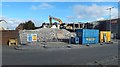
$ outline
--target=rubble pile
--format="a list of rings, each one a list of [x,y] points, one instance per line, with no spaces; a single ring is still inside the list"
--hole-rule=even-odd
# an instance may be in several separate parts
[[[20,38],[20,43],[27,43],[27,35],[30,34],[37,34],[37,40],[40,41],[45,41],[43,40],[50,41],[57,41],[59,39],[70,39],[68,38],[72,35],[73,36],[74,35],[75,37],[75,34],[72,33],[72,34],[68,31],[64,29],[48,28],[40,28],[42,29],[30,30],[20,30],[19,33],[19,38],[20,36],[19,40]]]

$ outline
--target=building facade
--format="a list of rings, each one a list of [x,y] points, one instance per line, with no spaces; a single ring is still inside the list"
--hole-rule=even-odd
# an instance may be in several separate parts
[[[99,21],[95,21],[91,23],[93,23],[93,28],[95,29],[99,29],[101,31],[110,31],[110,20],[103,20]],[[117,19],[112,19],[111,22],[111,31],[113,38],[118,38],[120,34],[119,35],[118,31],[120,28],[119,27],[120,21],[118,19],[120,18],[115,18]]]

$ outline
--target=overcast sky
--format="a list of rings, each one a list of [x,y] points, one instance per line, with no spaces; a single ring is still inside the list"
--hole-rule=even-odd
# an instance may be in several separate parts
[[[36,26],[40,26],[43,22],[49,22],[48,17],[50,15],[54,17],[60,18],[62,21],[66,23],[71,22],[87,22],[94,21],[102,19],[109,19],[109,11],[107,10],[106,9],[110,7],[115,7],[112,10],[112,18],[117,18],[118,16],[118,2],[2,2],[0,5],[0,9],[2,9],[2,14],[1,12],[0,18],[5,19],[8,23],[10,25],[8,25],[10,29],[15,29],[16,25],[17,27],[19,23],[24,22],[30,20],[34,21]],[[10,0],[5,0],[8,1]],[[36,1],[38,0],[34,0]],[[74,0],[70,0],[72,1]]]

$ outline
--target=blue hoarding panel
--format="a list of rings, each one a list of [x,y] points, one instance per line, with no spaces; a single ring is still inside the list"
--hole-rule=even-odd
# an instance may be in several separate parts
[[[95,44],[99,42],[99,30],[89,29],[80,29],[76,30],[76,36],[79,37],[81,45],[82,44]]]
[[[28,42],[32,42],[32,35],[30,34],[27,35],[27,40]]]

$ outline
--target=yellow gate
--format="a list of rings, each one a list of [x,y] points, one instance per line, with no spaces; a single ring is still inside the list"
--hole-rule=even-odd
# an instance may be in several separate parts
[[[100,31],[100,42],[110,42],[111,40],[111,32],[109,31]]]

